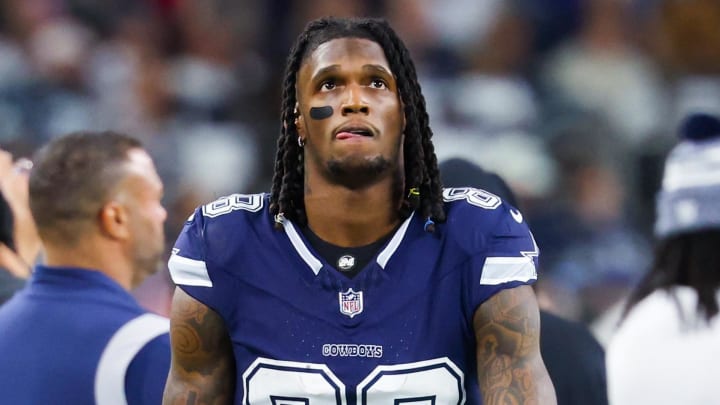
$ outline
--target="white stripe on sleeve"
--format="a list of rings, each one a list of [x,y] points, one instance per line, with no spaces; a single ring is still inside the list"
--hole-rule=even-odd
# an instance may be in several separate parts
[[[480,281],[480,285],[495,285],[515,281],[525,282],[538,278],[532,257],[488,257],[485,262]]]
[[[172,254],[168,262],[168,266],[172,279],[175,284],[193,286],[212,287],[213,285],[208,273],[205,261],[191,259],[180,256],[176,254]]]
[[[125,379],[128,367],[134,358],[146,344],[155,338],[169,331],[169,319],[155,314],[143,314],[126,323],[115,333],[106,346],[100,358],[95,376],[95,400],[97,405],[127,405],[127,400],[125,390]]]

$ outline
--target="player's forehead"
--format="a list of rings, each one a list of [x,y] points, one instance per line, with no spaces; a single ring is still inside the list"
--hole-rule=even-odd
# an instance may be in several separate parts
[[[351,37],[342,37],[328,40],[318,45],[306,55],[301,66],[301,70],[305,70],[309,77],[313,77],[317,72],[322,71],[330,67],[335,66],[340,69],[350,69],[370,65],[379,66],[392,73],[388,60],[382,47],[376,42],[370,39]]]

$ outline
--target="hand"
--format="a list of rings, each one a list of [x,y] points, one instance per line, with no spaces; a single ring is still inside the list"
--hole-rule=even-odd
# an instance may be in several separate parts
[[[17,253],[28,268],[35,262],[41,248],[41,243],[34,220],[31,213],[29,203],[29,173],[33,163],[24,157],[13,162],[11,153],[0,149],[0,189],[12,212],[14,224],[13,235]]]

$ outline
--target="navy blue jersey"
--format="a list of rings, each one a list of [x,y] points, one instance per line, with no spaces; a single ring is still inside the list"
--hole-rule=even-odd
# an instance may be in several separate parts
[[[28,284],[0,309],[0,404],[114,404],[160,404],[170,363],[169,323],[167,319],[147,312],[139,306],[132,296],[115,282],[100,272],[82,269],[37,266]]]
[[[284,231],[274,229],[266,195],[231,195],[197,209],[187,222],[176,243],[169,265],[175,284],[222,316],[232,338],[237,371],[236,404],[334,404],[423,403],[446,404],[481,403],[477,380],[473,316],[477,307],[498,291],[535,281],[538,250],[521,214],[492,194],[474,188],[445,189],[447,221],[430,234],[424,230],[424,219],[414,214],[407,219],[368,265],[351,280],[318,255],[291,221],[284,221]]]

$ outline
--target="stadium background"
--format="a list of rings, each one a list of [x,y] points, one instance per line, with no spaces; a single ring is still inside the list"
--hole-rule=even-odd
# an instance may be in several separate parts
[[[464,157],[501,174],[518,194],[521,206],[541,248],[541,305],[592,326],[603,343],[611,333],[619,301],[649,266],[654,198],[662,168],[660,163],[674,141],[675,127],[686,112],[699,110],[720,113],[720,4],[717,0],[123,0],[1,0],[0,5],[0,146],[19,156],[29,156],[42,142],[70,131],[113,129],[141,138],[155,158],[166,186],[168,251],[185,219],[196,205],[233,192],[252,193],[268,190],[279,123],[280,88],[285,58],[293,40],[308,20],[323,15],[387,17],[412,51],[425,94],[439,158]],[[150,308],[166,315],[171,289],[166,270],[151,278],[134,293]]]

